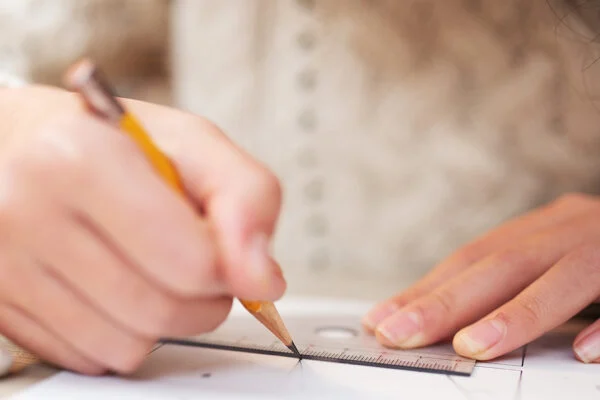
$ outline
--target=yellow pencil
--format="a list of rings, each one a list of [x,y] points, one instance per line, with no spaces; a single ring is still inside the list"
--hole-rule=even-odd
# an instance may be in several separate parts
[[[87,106],[91,111],[128,134],[137,144],[165,181],[181,194],[185,195],[184,189],[176,170],[169,160],[153,143],[150,137],[144,130],[142,126],[122,105],[114,95],[110,87],[96,65],[87,58],[76,63],[70,68],[65,77],[65,83],[72,89],[79,93]],[[266,327],[294,353],[300,357],[299,352],[273,303],[256,301],[240,300],[243,306]]]

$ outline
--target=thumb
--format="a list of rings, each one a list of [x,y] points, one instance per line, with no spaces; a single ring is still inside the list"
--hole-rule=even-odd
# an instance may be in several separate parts
[[[246,169],[245,176],[232,180],[230,186],[213,198],[209,205],[209,213],[214,222],[215,229],[219,231],[220,241],[222,245],[225,271],[233,292],[239,297],[254,300],[276,300],[284,293],[286,285],[280,267],[271,255],[271,239],[274,232],[280,205],[281,191],[276,179],[265,170],[255,167],[250,175]]]
[[[212,229],[219,249],[218,273],[233,296],[251,300],[276,300],[284,294],[286,284],[279,266],[270,254],[270,243],[275,230],[281,205],[281,189],[278,179],[267,168],[238,147],[214,125],[201,118],[154,105],[157,109],[147,115],[146,123],[157,139],[157,144],[166,152],[178,171],[189,198],[198,210],[202,210]],[[160,117],[160,113],[170,114]],[[168,126],[164,125],[169,120]]]

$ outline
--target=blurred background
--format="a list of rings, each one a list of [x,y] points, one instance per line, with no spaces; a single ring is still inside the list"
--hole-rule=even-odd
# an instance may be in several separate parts
[[[55,1],[39,0],[0,0],[0,23],[1,45],[0,69],[28,78],[31,82],[62,86],[61,78],[66,67],[82,56],[92,57],[105,71],[118,87],[119,95],[163,103],[172,103],[169,68],[170,28],[170,0],[59,0]]]
[[[508,219],[571,191],[597,193],[600,180],[600,143],[596,85],[600,84],[598,37],[600,2],[579,0],[5,0],[0,0],[0,68],[36,83],[59,85],[64,68],[83,55],[95,58],[116,85],[120,95],[177,107],[214,120],[230,138],[274,170],[284,184],[284,205],[275,243],[276,254],[287,274],[291,292],[376,298],[389,295],[412,283],[457,248]]]

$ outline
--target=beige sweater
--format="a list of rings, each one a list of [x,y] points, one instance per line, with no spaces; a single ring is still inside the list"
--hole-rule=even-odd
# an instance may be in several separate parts
[[[86,52],[95,56],[121,85],[122,93],[176,105],[216,121],[234,140],[270,166],[282,180],[286,196],[275,244],[276,254],[288,275],[291,291],[354,294],[357,287],[366,287],[368,295],[387,295],[425,272],[452,250],[514,215],[548,201],[567,191],[597,191],[600,178],[600,115],[593,102],[600,71],[593,61],[600,53],[590,41],[595,35],[561,1],[531,0],[250,0],[64,0],[60,1],[0,0],[0,48],[11,55],[1,59],[4,68],[34,80],[55,83],[65,65]],[[162,81],[165,71],[171,71],[172,92],[148,92],[148,82]]]

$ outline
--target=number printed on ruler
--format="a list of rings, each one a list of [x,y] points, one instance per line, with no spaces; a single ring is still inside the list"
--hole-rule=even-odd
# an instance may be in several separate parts
[[[395,350],[385,348],[379,344],[373,336],[365,332],[355,316],[330,317],[286,316],[285,322],[302,356],[307,359],[384,368],[406,369],[460,375],[470,375],[475,365],[475,361],[458,356],[449,344],[442,344],[414,350]],[[183,340],[171,339],[166,342],[227,350],[259,353],[290,357],[294,356],[276,337],[249,316],[232,317],[216,330],[208,334]]]

